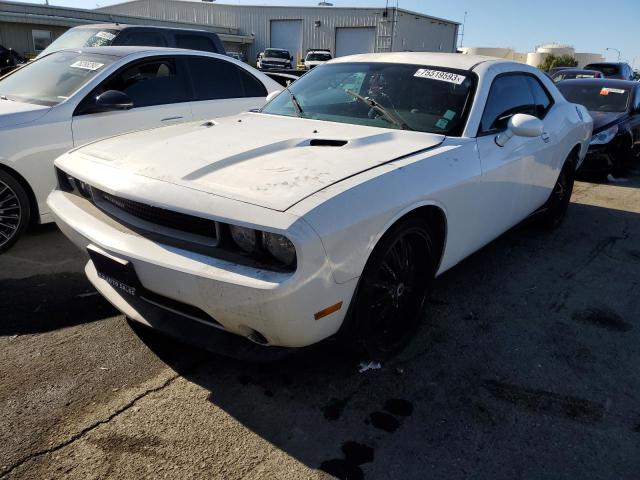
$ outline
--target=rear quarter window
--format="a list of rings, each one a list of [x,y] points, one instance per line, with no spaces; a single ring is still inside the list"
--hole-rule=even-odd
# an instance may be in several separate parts
[[[176,47],[179,48],[217,53],[216,47],[212,40],[206,36],[194,34],[176,34],[175,38],[176,42]]]
[[[114,43],[118,45],[142,46],[167,47],[167,41],[162,33],[153,31],[134,31],[130,32],[126,31],[121,33]]]

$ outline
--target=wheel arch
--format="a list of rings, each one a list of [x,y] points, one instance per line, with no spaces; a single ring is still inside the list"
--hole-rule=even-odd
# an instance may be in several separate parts
[[[40,222],[40,216],[39,212],[38,205],[35,194],[32,189],[28,181],[16,170],[10,167],[3,163],[0,163],[0,170],[1,170],[10,175],[22,186],[26,193],[28,197],[30,206],[31,213],[30,224],[36,224]]]
[[[390,229],[399,222],[407,218],[416,216],[422,219],[428,226],[433,228],[436,235],[437,245],[436,253],[437,257],[437,267],[436,272],[439,270],[444,254],[447,241],[447,234],[448,230],[446,210],[443,206],[435,202],[421,202],[423,203],[413,205],[402,210],[395,215],[385,226],[370,247],[368,253],[365,266],[379,242]]]

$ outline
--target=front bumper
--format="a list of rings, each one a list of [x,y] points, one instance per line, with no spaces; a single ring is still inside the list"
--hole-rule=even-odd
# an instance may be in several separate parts
[[[192,341],[202,343],[202,329],[214,333],[217,328],[254,340],[263,337],[261,343],[272,346],[299,347],[310,345],[330,336],[340,328],[358,279],[344,284],[336,284],[320,240],[309,226],[302,234],[304,247],[299,257],[298,270],[292,274],[269,271],[230,263],[226,261],[154,242],[128,229],[108,216],[87,200],[74,194],[56,190],[49,195],[48,203],[59,227],[66,236],[85,252],[89,247],[108,256],[130,262],[145,290],[169,302],[157,301],[151,305],[116,288],[99,277],[91,259],[85,269],[89,279],[99,292],[117,308],[133,320],[175,334],[176,329],[188,336],[188,332],[195,331]],[[212,319],[208,322],[183,313],[173,302],[199,309]],[[155,308],[168,309],[174,314],[171,326],[153,319]],[[343,302],[342,309],[316,321],[313,314],[339,302]],[[194,322],[199,323],[198,329],[193,327]],[[174,322],[183,322],[183,326]]]

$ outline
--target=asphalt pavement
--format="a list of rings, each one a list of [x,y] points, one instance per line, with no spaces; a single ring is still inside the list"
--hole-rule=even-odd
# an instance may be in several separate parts
[[[621,184],[577,183],[567,219],[560,229],[549,232],[528,224],[515,228],[438,279],[422,329],[406,351],[380,368],[359,372],[358,362],[327,345],[295,353],[276,363],[254,363],[200,351],[129,323],[95,292],[83,275],[85,259],[53,226],[37,227],[0,261],[0,478],[27,479],[181,478],[250,479],[350,478],[385,479],[638,479],[640,467],[640,176]]]

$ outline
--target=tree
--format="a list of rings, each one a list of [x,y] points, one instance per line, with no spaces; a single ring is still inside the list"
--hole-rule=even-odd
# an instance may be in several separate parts
[[[544,71],[548,71],[552,68],[561,67],[577,67],[578,63],[576,59],[572,56],[567,54],[559,55],[550,54],[545,57],[543,62],[537,67]]]

